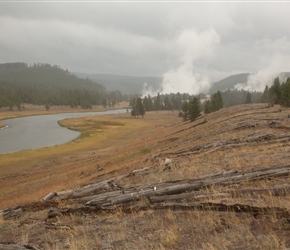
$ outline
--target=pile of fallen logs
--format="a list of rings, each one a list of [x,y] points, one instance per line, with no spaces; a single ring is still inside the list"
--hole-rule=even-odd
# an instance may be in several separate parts
[[[41,201],[6,209],[0,211],[4,219],[8,219],[13,217],[17,217],[21,212],[30,211],[49,210],[48,216],[53,217],[59,214],[76,213],[95,213],[99,211],[113,211],[117,208],[122,209],[126,212],[148,209],[193,209],[221,211],[229,211],[245,213],[249,213],[255,216],[261,214],[274,213],[278,216],[289,216],[288,210],[277,207],[261,207],[239,204],[226,204],[221,202],[215,203],[208,200],[213,197],[235,197],[245,194],[259,194],[263,193],[275,195],[285,195],[289,192],[290,188],[289,184],[275,186],[267,188],[234,190],[230,189],[220,192],[211,191],[211,187],[229,187],[244,182],[248,182],[278,178],[280,179],[288,177],[290,173],[290,166],[282,166],[255,170],[244,172],[233,170],[226,171],[215,174],[192,179],[180,180],[127,188],[123,188],[115,183],[120,179],[125,178],[133,174],[149,171],[149,168],[140,169],[124,175],[69,191],[51,193],[43,198]],[[61,200],[67,200],[68,207],[64,208],[59,208],[59,204]],[[137,202],[142,200],[147,202]]]
[[[285,133],[281,134],[275,134],[251,135],[244,138],[236,138],[224,140],[221,140],[216,142],[189,147],[184,149],[178,150],[173,151],[175,152],[167,152],[161,153],[154,155],[146,160],[146,161],[150,161],[160,157],[171,157],[175,156],[176,157],[189,155],[194,154],[199,154],[203,153],[206,154],[211,153],[218,150],[222,150],[230,148],[240,147],[250,143],[258,142],[261,143],[286,142],[290,141],[290,134],[288,133]]]

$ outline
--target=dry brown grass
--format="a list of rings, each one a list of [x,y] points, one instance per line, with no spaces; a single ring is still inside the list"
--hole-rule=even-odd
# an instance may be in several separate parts
[[[21,204],[39,199],[51,191],[67,189],[72,188],[100,175],[116,174],[116,171],[124,172],[137,167],[140,155],[145,158],[147,154],[139,150],[144,147],[144,137],[149,142],[150,133],[159,126],[164,126],[168,123],[165,119],[171,118],[177,122],[176,113],[166,112],[160,117],[156,112],[146,115],[146,119],[138,118],[131,118],[129,114],[101,116],[86,118],[79,118],[64,120],[61,124],[84,132],[80,137],[70,143],[63,145],[35,150],[27,150],[9,154],[0,155],[0,173],[2,180],[2,187],[0,195],[0,209],[17,204]],[[100,172],[95,171],[98,165],[105,169]],[[156,137],[153,133],[152,138]]]
[[[63,125],[84,131],[84,135],[71,143],[62,146],[4,155],[0,156],[0,175],[2,179],[0,198],[2,208],[39,199],[51,191],[58,191],[86,183],[101,181],[143,167],[151,167],[146,174],[140,172],[118,181],[119,185],[126,187],[137,186],[173,180],[194,178],[233,169],[241,171],[277,166],[289,165],[290,140],[267,140],[241,144],[237,147],[223,147],[214,146],[206,150],[194,151],[186,155],[176,155],[177,151],[218,143],[225,140],[240,139],[267,134],[281,135],[289,132],[288,126],[287,109],[278,112],[280,107],[266,108],[262,104],[231,107],[205,116],[207,122],[194,128],[189,128],[202,121],[203,117],[192,123],[181,121],[176,112],[147,112],[144,119],[134,119],[127,114],[121,115],[71,119],[63,121]],[[76,214],[64,215],[51,219],[44,220],[46,211],[35,213],[25,213],[20,217],[10,221],[0,220],[0,241],[8,241],[31,244],[43,249],[259,249],[285,249],[290,247],[289,220],[278,218],[275,212],[255,217],[250,214],[243,213],[191,210],[153,210],[125,213],[120,209],[112,213],[102,212],[94,214]],[[226,204],[243,204],[252,206],[290,208],[290,195],[275,196],[270,193],[205,197],[204,202],[222,202]],[[216,193],[228,190],[264,188],[289,183],[290,177],[247,182],[226,187],[216,186],[209,187],[211,192]],[[67,226],[67,229],[46,228],[45,223],[54,223],[58,226]],[[278,122],[281,128],[269,127],[270,119]],[[241,126],[257,122],[257,127],[235,129]],[[140,206],[145,206],[148,202],[145,197],[138,202]],[[165,168],[164,163],[165,158],[171,158],[170,166]],[[96,166],[101,166],[104,170],[96,172]],[[58,206],[65,208],[68,204],[64,203]]]
[[[255,219],[249,216],[244,216],[238,217],[234,214],[228,213],[220,216],[213,212],[190,211],[156,212],[148,211],[146,212],[128,215],[124,214],[104,215],[98,218],[88,218],[82,217],[78,218],[66,217],[60,217],[55,224],[62,225],[70,225],[71,229],[47,229],[43,226],[34,224],[35,225],[24,226],[20,229],[16,226],[10,226],[14,233],[10,239],[25,244],[34,242],[38,239],[38,246],[42,249],[102,249],[106,248],[113,249],[270,249],[286,249],[285,240],[281,240],[280,233],[267,218],[263,218]]]

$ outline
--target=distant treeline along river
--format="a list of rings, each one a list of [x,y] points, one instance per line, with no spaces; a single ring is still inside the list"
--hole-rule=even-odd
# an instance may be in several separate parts
[[[112,110],[101,112],[66,113],[45,115],[32,116],[8,119],[0,121],[7,126],[0,130],[0,154],[15,152],[21,150],[34,149],[57,145],[66,143],[76,138],[81,133],[59,126],[58,121],[67,118],[90,116],[94,115],[111,114],[126,113],[126,108],[121,110]]]

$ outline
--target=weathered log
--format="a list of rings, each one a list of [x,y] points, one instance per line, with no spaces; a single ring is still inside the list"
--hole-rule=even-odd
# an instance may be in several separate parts
[[[41,199],[41,201],[46,201],[50,200],[56,196],[57,196],[57,193],[53,192],[50,192],[50,193]]]
[[[239,138],[218,141],[213,143],[205,144],[192,147],[189,147],[184,149],[171,152],[160,153],[151,157],[146,159],[146,161],[154,160],[155,159],[160,157],[164,157],[177,156],[175,157],[185,156],[193,154],[204,154],[211,153],[218,150],[223,150],[229,148],[235,147],[239,147],[249,143],[257,142],[264,143],[281,142],[290,140],[290,134],[286,133],[284,134],[279,134],[281,135],[273,134],[267,134],[255,136],[251,136],[239,139]]]
[[[249,181],[265,179],[276,177],[281,177],[290,175],[290,166],[284,166],[286,167],[271,168],[252,171],[246,172],[234,172],[205,177],[197,179],[186,180],[171,182],[160,183],[152,185],[143,186],[119,191],[108,192],[97,195],[94,199],[86,203],[87,206],[109,206],[117,204],[124,203],[132,201],[137,200],[144,196],[148,198],[152,196],[162,195],[166,195],[179,194],[186,192],[195,191],[215,185],[227,185],[240,183],[244,181]]]
[[[28,250],[28,249],[32,250],[36,250],[38,249],[30,245],[23,245],[7,242],[8,243],[4,242],[1,242],[0,245],[0,250]]]
[[[271,216],[275,215],[277,219],[278,218],[289,218],[290,214],[285,208],[275,207],[263,207],[253,206],[242,204],[226,204],[222,203],[204,202],[205,203],[200,202],[178,203],[157,203],[150,206],[151,207],[145,206],[128,206],[124,208],[124,212],[130,212],[144,210],[152,209],[156,210],[161,209],[184,210],[193,210],[208,211],[223,212],[227,212],[242,213],[249,214],[255,217],[262,215],[263,216]]]
[[[79,198],[84,197],[89,195],[93,195],[96,193],[105,191],[118,190],[122,189],[123,188],[116,184],[116,180],[117,181],[135,174],[140,172],[144,172],[150,169],[152,167],[145,167],[147,168],[137,169],[132,171],[126,174],[121,175],[101,182],[84,186],[77,189],[76,189],[71,193],[70,198]]]
[[[187,130],[191,129],[204,124],[206,123],[206,122],[205,118],[203,121],[198,123],[186,128],[180,130],[172,134],[173,135],[177,134],[178,133],[183,132]],[[199,118],[201,119],[204,117]]]
[[[247,189],[237,190],[223,191],[218,193],[204,192],[195,192],[185,193],[173,195],[169,195],[155,196],[149,198],[151,204],[155,203],[171,201],[197,200],[204,199],[221,197],[236,196],[242,195],[245,194],[250,194],[252,195],[257,194],[261,194],[263,193],[273,195],[285,195],[290,192],[290,185],[286,184],[288,185],[280,185],[275,187],[262,189]]]
[[[83,197],[93,196],[97,193],[103,192],[105,191],[118,190],[122,188],[114,182],[122,179],[140,172],[143,172],[148,170],[152,167],[145,167],[147,168],[137,169],[132,171],[126,174],[121,175],[101,182],[90,184],[71,190],[62,191],[58,192],[51,192],[40,200],[42,201],[46,201],[58,198],[59,199],[69,198],[72,199],[77,199]]]
[[[106,191],[110,190],[110,186],[109,183],[114,180],[112,179],[108,179],[110,180],[103,181],[99,183],[88,185],[87,186],[76,189],[70,194],[69,198],[77,198],[93,194],[99,192]]]
[[[22,208],[19,206],[11,208],[9,208],[5,209],[1,211],[0,212],[0,217],[1,215],[4,220],[11,218],[17,217],[18,216],[21,211],[22,213]]]
[[[104,211],[113,213],[116,211],[122,210],[128,213],[136,212],[150,209],[155,210],[165,209],[180,210],[189,210],[210,211],[222,213],[228,213],[230,212],[240,214],[248,214],[255,217],[258,216],[274,216],[279,219],[282,218],[289,218],[290,214],[286,208],[276,207],[268,207],[252,206],[252,205],[237,203],[239,204],[227,204],[220,202],[207,202],[187,201],[182,202],[156,202],[152,204],[149,202],[145,205],[136,204],[128,203],[123,204],[100,207],[81,206],[76,208],[61,209],[55,208],[53,213],[49,213],[49,218],[55,217],[60,214],[64,215],[67,214],[78,214],[82,215],[85,214],[96,213]]]
[[[276,117],[272,117],[270,118],[253,118],[256,120],[260,120],[258,121],[264,120],[268,121],[277,120],[286,120],[284,121],[289,120],[289,118],[283,117],[278,117],[274,118]]]
[[[42,201],[34,202],[27,204],[10,208],[5,209],[0,211],[0,215],[2,215],[2,218],[6,220],[6,219],[10,219],[18,216],[22,212],[29,211],[36,212],[34,211],[39,211],[51,208],[52,207],[56,207],[58,206],[58,202],[53,200],[48,200],[50,201]]]
[[[256,123],[252,123],[254,124],[246,124],[235,128],[232,130],[239,130],[251,128],[256,127],[260,124]]]
[[[284,166],[255,170],[246,172],[242,172],[234,170],[226,171],[211,175],[203,176],[196,179],[190,179],[159,183],[117,190],[105,191],[94,195],[90,195],[86,192],[87,196],[80,197],[76,200],[81,201],[84,205],[80,204],[76,207],[73,208],[69,207],[60,211],[63,213],[72,213],[80,211],[85,212],[83,211],[89,212],[99,210],[108,210],[113,209],[113,207],[120,204],[125,205],[131,202],[140,200],[145,196],[152,205],[166,201],[176,201],[182,199],[188,199],[196,197],[200,199],[209,197],[213,195],[219,195],[221,196],[242,194],[248,192],[269,192],[280,195],[285,194],[290,190],[290,185],[279,186],[269,189],[249,190],[223,191],[219,194],[210,193],[205,191],[201,192],[202,189],[218,185],[226,186],[227,185],[237,184],[246,181],[253,181],[257,180],[275,178],[279,177],[281,178],[289,176],[290,172],[290,166]],[[46,201],[41,201],[3,210],[0,213],[5,220],[19,215],[20,212],[31,211],[50,210],[55,216],[55,211],[59,211],[59,200],[50,200]],[[86,186],[84,191],[89,191],[91,187]],[[96,183],[95,188],[106,181],[100,183]]]

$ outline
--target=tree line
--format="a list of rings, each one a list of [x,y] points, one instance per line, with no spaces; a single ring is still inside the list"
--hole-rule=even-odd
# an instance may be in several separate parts
[[[86,109],[90,108],[94,105],[113,106],[117,104],[125,98],[119,90],[107,92],[104,86],[94,82],[89,79],[81,79],[72,74],[67,70],[61,69],[58,65],[40,64],[34,64],[30,66],[24,63],[6,63],[4,64],[0,64],[0,107],[10,107],[11,109],[15,106],[19,109],[21,109],[23,104],[26,103],[38,105],[44,105],[47,107],[54,105],[68,105],[72,108],[79,107]]]
[[[290,107],[290,78],[287,78],[285,82],[280,83],[280,80],[278,76],[277,78],[275,78],[271,86],[270,87],[266,86],[264,90],[263,94],[261,98],[261,102],[268,103],[271,107],[275,104],[279,104],[282,106],[286,107]]]
[[[223,107],[223,102],[220,90],[217,93],[213,94],[211,100],[206,102],[203,106],[200,101],[201,97],[206,97],[202,94],[196,96],[185,93],[183,94],[179,93],[163,94],[158,93],[154,98],[149,95],[142,98],[137,96],[133,96],[130,100],[130,106],[132,107],[131,114],[133,116],[140,116],[144,117],[146,111],[150,111],[169,110],[178,110],[179,112],[178,116],[183,118],[184,122],[188,120],[193,121],[200,116],[202,111],[208,113],[216,111]]]
[[[172,110],[178,110],[179,112],[178,116],[183,118],[184,122],[188,120],[193,121],[200,116],[202,111],[206,114],[217,111],[222,108],[226,106],[232,106],[242,104],[257,103],[261,102],[262,92],[251,92],[243,90],[231,89],[222,92],[218,91],[210,96],[209,100],[205,100],[207,96],[205,94],[201,94],[194,96],[187,93],[180,93],[162,94],[158,93],[154,98],[149,95],[143,98],[136,96],[132,96],[130,100],[130,105],[132,108],[131,112],[132,116],[140,116],[144,117],[146,111]],[[200,101],[203,99],[203,102]]]
[[[238,105],[242,104],[255,103],[259,103],[261,102],[262,92],[254,91],[248,91],[241,89],[242,90],[234,89],[228,89],[226,90],[221,92],[222,98],[223,98],[223,102],[225,107]]]

